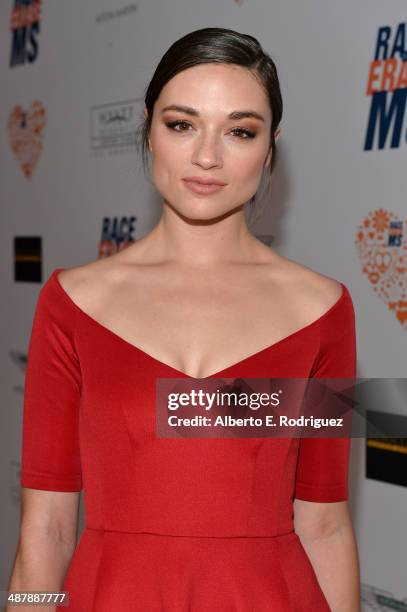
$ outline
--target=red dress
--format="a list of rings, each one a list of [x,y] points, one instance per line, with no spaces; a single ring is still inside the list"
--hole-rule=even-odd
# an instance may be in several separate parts
[[[156,377],[193,378],[162,362],[115,334],[78,307],[59,283],[57,267],[43,285],[36,306],[29,347],[24,400],[21,485],[35,489],[84,492],[86,522],[60,590],[70,591],[70,606],[56,609],[77,612],[267,612],[326,612],[330,610],[309,559],[293,526],[293,498],[325,503],[347,500],[350,438],[305,438],[163,439],[155,436],[155,381]],[[282,377],[354,377],[356,368],[355,320],[352,299],[343,282],[341,297],[321,317],[272,345],[211,376],[273,378]]]

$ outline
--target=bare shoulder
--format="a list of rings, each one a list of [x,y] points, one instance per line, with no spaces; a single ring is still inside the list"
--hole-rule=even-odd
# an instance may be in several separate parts
[[[94,311],[102,307],[111,296],[115,294],[115,289],[123,280],[126,270],[126,259],[123,252],[119,252],[106,258],[93,261],[69,268],[65,268],[58,273],[58,280],[61,286],[74,302],[82,308]]]
[[[280,261],[278,277],[282,286],[286,287],[291,298],[298,300],[302,310],[310,319],[318,317],[329,309],[339,300],[342,295],[343,289],[341,282],[333,278],[318,272],[309,267],[283,256]]]
[[[65,268],[58,273],[58,280],[61,286],[69,296],[79,307],[95,316],[103,313],[106,307],[113,302],[118,294],[127,288],[139,287],[144,277],[143,272],[150,260],[145,238],[141,238],[131,245],[120,251],[105,258],[96,260],[69,268]]]
[[[342,284],[337,280],[306,267],[300,266],[303,270],[300,277],[304,277],[304,292],[308,290],[310,298],[314,299],[318,308],[323,312],[332,307],[341,297],[343,289]]]
[[[58,280],[63,289],[72,297],[86,291],[86,287],[89,287],[89,284],[95,285],[98,281],[98,279],[102,280],[103,276],[106,272],[105,260],[97,260],[69,268],[65,268],[58,273]]]

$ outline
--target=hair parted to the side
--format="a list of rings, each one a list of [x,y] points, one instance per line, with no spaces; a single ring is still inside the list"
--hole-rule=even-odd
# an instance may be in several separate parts
[[[174,42],[165,53],[158,64],[151,80],[145,90],[144,102],[148,113],[148,118],[143,117],[136,135],[136,144],[142,155],[143,167],[145,171],[149,161],[149,148],[148,143],[155,104],[164,86],[176,75],[184,70],[201,64],[218,63],[235,64],[246,68],[252,72],[266,92],[270,105],[272,121],[271,125],[270,144],[272,151],[272,157],[268,174],[270,179],[277,161],[277,152],[275,138],[275,133],[280,123],[282,116],[283,105],[277,69],[270,55],[265,52],[256,38],[247,34],[243,34],[233,30],[217,27],[208,27],[191,32]],[[256,200],[256,193],[249,201],[251,214]],[[263,171],[262,183],[265,175]]]

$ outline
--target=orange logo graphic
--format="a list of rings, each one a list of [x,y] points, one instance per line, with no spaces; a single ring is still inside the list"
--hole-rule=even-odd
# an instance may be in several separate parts
[[[8,127],[11,147],[26,177],[30,177],[37,163],[42,151],[42,143],[43,135],[46,123],[46,110],[40,101],[34,101],[28,110],[24,111],[20,105],[16,105],[10,114],[8,122]]]
[[[362,271],[368,278],[374,290],[388,305],[389,310],[393,311],[403,328],[407,330],[407,244],[405,240],[403,245],[403,223],[405,230],[406,222],[399,220],[395,214],[381,208],[370,212],[360,225],[357,232],[355,241],[358,251],[359,258],[362,264]]]

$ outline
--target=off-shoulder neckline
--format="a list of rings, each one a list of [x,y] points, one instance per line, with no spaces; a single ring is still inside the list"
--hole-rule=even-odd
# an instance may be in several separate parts
[[[348,290],[344,283],[339,281],[342,288],[341,294],[335,302],[323,313],[319,317],[308,324],[298,329],[279,340],[231,364],[220,370],[203,377],[196,378],[160,360],[136,345],[128,341],[124,338],[98,321],[79,306],[74,301],[61,284],[58,278],[58,273],[66,269],[62,267],[53,269],[50,279],[54,283],[60,293],[71,306],[74,307],[81,317],[88,322],[106,333],[112,338],[148,359],[155,364],[165,368],[177,375],[173,378],[185,378],[193,380],[205,380],[225,375],[235,368],[267,354],[269,352],[298,337],[302,334],[321,324],[327,318],[339,307],[348,295]]]

